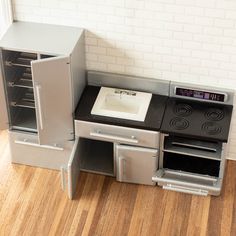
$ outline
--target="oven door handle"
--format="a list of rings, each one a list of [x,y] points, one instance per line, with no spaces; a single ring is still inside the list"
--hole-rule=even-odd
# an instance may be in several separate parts
[[[170,190],[174,191],[179,192],[185,193],[198,195],[202,196],[206,196],[208,195],[208,191],[206,190],[191,188],[180,186],[169,184],[163,186],[163,189]]]

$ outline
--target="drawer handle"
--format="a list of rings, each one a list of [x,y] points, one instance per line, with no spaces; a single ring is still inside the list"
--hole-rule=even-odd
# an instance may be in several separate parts
[[[109,134],[102,133],[99,131],[95,132],[90,132],[90,136],[103,138],[108,139],[112,139],[116,141],[125,142],[127,142],[137,144],[139,141],[133,136],[130,138],[128,138],[120,136]]]
[[[15,144],[18,144],[30,146],[42,148],[51,149],[61,151],[65,150],[64,149],[60,147],[51,146],[47,145],[41,145],[36,143],[28,142],[27,140],[23,141],[15,140]]]
[[[185,193],[198,195],[202,196],[206,196],[208,195],[208,191],[199,189],[189,188],[184,187],[180,186],[173,185],[171,184],[166,184],[168,185],[164,185],[163,188],[163,189],[175,191]]]
[[[125,167],[124,167],[126,160],[125,161],[124,157],[120,156],[118,158],[118,162],[119,166],[118,169],[119,167],[118,171],[119,169],[118,176],[118,181],[122,182],[123,178],[123,177],[125,174],[124,169],[125,171]]]

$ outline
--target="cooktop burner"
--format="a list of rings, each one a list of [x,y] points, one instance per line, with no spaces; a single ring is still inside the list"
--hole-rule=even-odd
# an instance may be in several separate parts
[[[188,128],[189,124],[189,121],[181,117],[176,117],[170,120],[170,126],[174,128],[174,129],[181,130]]]
[[[224,117],[224,111],[222,109],[216,108],[210,108],[206,111],[205,115],[206,119],[212,121],[219,121],[223,119]]]
[[[204,124],[203,122],[202,128],[203,132],[205,132],[210,135],[215,135],[221,133],[222,127],[217,124],[218,123],[212,122],[205,122]]]
[[[220,104],[190,100],[179,98],[172,97],[168,99],[166,109],[163,120],[161,131],[165,133],[181,134],[197,138],[205,138],[213,140],[227,141],[233,105]]]
[[[176,106],[174,108],[174,113],[178,116],[184,116],[182,117],[188,116],[192,114],[192,107],[190,105],[183,103],[178,103],[180,104],[176,104]]]

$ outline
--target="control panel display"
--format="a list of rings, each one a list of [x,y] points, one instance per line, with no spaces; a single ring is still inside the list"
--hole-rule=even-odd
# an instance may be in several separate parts
[[[182,96],[195,98],[198,99],[210,100],[213,101],[224,102],[225,98],[225,95],[223,94],[210,92],[204,91],[196,90],[185,88],[177,87],[176,90],[176,95]]]

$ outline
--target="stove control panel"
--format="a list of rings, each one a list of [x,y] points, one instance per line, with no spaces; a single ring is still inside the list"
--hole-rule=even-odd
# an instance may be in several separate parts
[[[179,96],[185,97],[189,97],[197,99],[212,101],[223,102],[226,100],[226,94],[222,93],[221,93],[206,91],[192,89],[181,87],[176,87],[175,90],[175,94]]]

